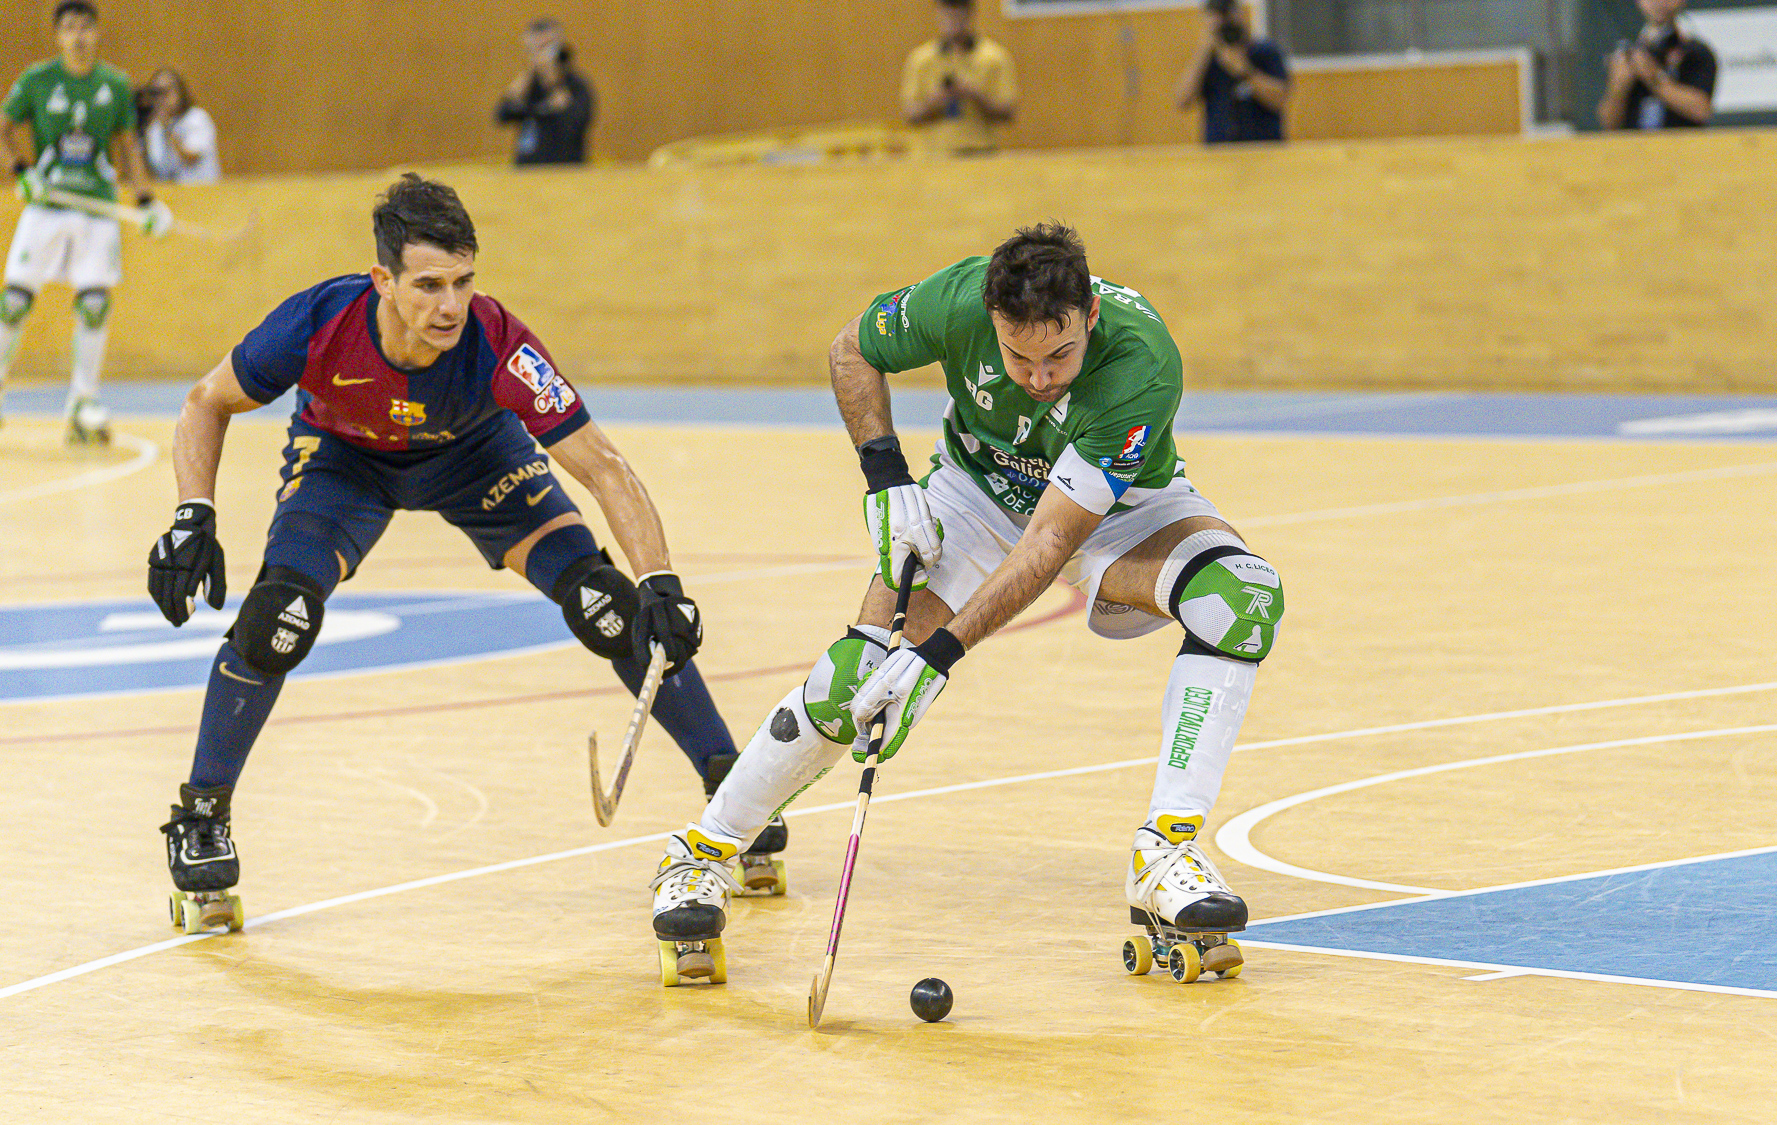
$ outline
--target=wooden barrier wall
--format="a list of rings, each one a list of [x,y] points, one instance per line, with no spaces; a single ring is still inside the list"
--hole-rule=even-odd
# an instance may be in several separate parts
[[[538,329],[573,378],[586,381],[819,383],[832,334],[875,294],[993,245],[1019,223],[1060,216],[1083,231],[1097,273],[1145,292],[1169,321],[1196,386],[1777,390],[1770,285],[1777,245],[1765,189],[1777,173],[1777,133],[1706,132],[1690,135],[1335,143],[1215,150],[1188,148],[1009,154],[982,160],[648,171],[637,166],[524,174],[488,169],[447,169],[481,226],[480,283]],[[384,175],[250,181],[171,193],[174,208],[221,225],[258,215],[257,233],[233,246],[126,236],[126,276],[112,324],[112,373],[188,378],[206,369],[281,298],[324,277],[369,265],[368,206]],[[68,292],[48,291],[30,320],[20,373],[64,378]],[[0,215],[8,230],[15,206],[9,198]]]
[[[935,32],[932,0],[724,0],[685,5],[599,0],[544,6],[532,0],[295,0],[253,5],[232,0],[103,0],[103,53],[140,83],[161,64],[181,69],[218,125],[224,169],[231,174],[385,168],[408,161],[503,163],[510,155],[512,133],[493,126],[490,109],[522,63],[518,31],[539,9],[555,9],[577,47],[579,65],[596,82],[601,107],[593,145],[602,158],[639,160],[658,146],[683,137],[852,119],[898,121],[899,72],[908,50]],[[1018,119],[1004,134],[1007,146],[1048,148],[1186,142],[1202,135],[1197,118],[1174,110],[1170,92],[1205,32],[1198,8],[1006,20],[991,0],[982,0],[982,29],[1007,44],[1020,69],[1024,95]],[[1305,77],[1295,110],[1299,137],[1397,135],[1402,112],[1433,133],[1478,99],[1483,117],[1498,91],[1459,72],[1435,83],[1377,74],[1354,94],[1348,75],[1332,91],[1343,103],[1387,106],[1385,112],[1346,113],[1328,128],[1321,77]],[[47,26],[48,0],[18,0],[0,6],[0,83],[54,50]]]

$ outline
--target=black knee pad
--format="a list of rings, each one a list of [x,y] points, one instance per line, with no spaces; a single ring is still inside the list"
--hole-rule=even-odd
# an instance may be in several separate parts
[[[565,621],[573,635],[592,652],[606,659],[614,660],[632,654],[630,626],[640,605],[635,586],[628,577],[612,565],[608,553],[601,551],[570,564],[557,582],[550,595],[561,607]]]
[[[280,676],[292,670],[306,657],[318,636],[324,613],[324,591],[307,575],[290,567],[268,566],[246,596],[228,637],[249,667],[267,676]]]

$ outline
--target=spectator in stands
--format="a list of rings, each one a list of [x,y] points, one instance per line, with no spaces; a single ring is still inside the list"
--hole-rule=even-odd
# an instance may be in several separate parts
[[[580,164],[586,161],[586,138],[596,115],[596,96],[591,84],[572,67],[572,48],[567,44],[561,23],[546,17],[531,21],[522,37],[529,64],[509,85],[495,112],[497,122],[518,124],[515,152],[516,165]]]
[[[1685,0],[1638,0],[1647,24],[1636,41],[1623,43],[1607,59],[1607,88],[1598,108],[1599,122],[1606,129],[1650,129],[1703,126],[1713,114],[1713,95],[1718,69],[1716,56],[1707,43],[1686,33],[1674,22],[1685,6]]]
[[[1206,7],[1211,16],[1210,34],[1194,62],[1181,78],[1175,96],[1179,109],[1186,110],[1201,100],[1203,104],[1204,143],[1284,140],[1283,114],[1291,91],[1287,62],[1280,46],[1268,38],[1253,38],[1247,16],[1237,0],[1208,0]]]
[[[210,115],[194,102],[183,76],[168,67],[157,70],[137,94],[139,127],[142,132],[144,153],[149,170],[155,179],[186,184],[215,183],[220,177],[216,127]]]
[[[1010,55],[998,42],[976,33],[973,27],[973,0],[936,0],[940,35],[914,49],[905,62],[900,96],[906,122],[918,130],[925,144],[934,151],[962,154],[988,153],[996,149],[996,127],[1011,121],[1016,111],[1018,92],[1015,69]]]

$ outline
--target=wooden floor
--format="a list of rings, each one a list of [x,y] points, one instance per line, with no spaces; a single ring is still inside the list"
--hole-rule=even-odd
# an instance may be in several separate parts
[[[1115,645],[1087,633],[1077,596],[1057,589],[1027,614],[1034,623],[975,652],[878,785],[824,1027],[808,1030],[803,1002],[825,940],[856,774],[849,763],[802,798],[792,828],[790,896],[736,904],[725,987],[660,988],[648,919],[658,839],[701,807],[695,775],[663,736],[648,738],[615,826],[597,828],[587,792],[583,739],[590,724],[614,738],[629,708],[609,672],[577,647],[429,669],[291,682],[247,769],[234,806],[250,929],[93,966],[168,940],[161,821],[190,760],[198,692],[0,706],[8,839],[0,888],[0,1116],[9,1121],[451,1122],[1138,1121],[1248,1122],[1755,1121],[1771,1116],[1777,999],[1536,974],[1477,980],[1474,968],[1253,947],[1240,980],[1189,985],[1123,974],[1122,868],[1152,780],[1147,763],[1018,781],[1026,776],[1152,757],[1173,633]],[[1259,688],[1212,827],[1280,798],[1393,771],[1550,748],[1770,724],[1774,692],[1757,690],[1332,737],[1367,729],[1773,681],[1771,550],[1777,455],[1772,446],[1180,437],[1195,480],[1284,574],[1290,613]],[[1608,747],[1378,784],[1296,805],[1258,822],[1224,870],[1259,920],[1403,897],[1318,876],[1450,890],[1493,886],[1777,844],[1777,734],[1757,733]],[[702,665],[739,740],[851,619],[865,574],[855,464],[836,434],[613,427],[663,509],[676,559],[709,619]],[[136,595],[173,500],[165,420],[128,421],[109,455],[65,453],[50,423],[23,419],[0,432],[0,604]],[[436,516],[403,515],[348,589],[515,589]],[[244,419],[231,430],[218,506],[235,589],[257,569],[282,428]],[[932,974],[958,995],[949,1021],[923,1026],[907,1010],[908,987]],[[1681,961],[1715,957],[1707,937],[1650,932]]]

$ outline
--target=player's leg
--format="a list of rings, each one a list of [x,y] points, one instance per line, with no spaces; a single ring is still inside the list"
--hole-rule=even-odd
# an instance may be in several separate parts
[[[74,218],[70,249],[69,282],[74,287],[70,387],[66,409],[68,440],[79,443],[107,443],[110,439],[110,417],[99,399],[100,375],[106,350],[112,291],[121,279],[121,242],[117,220],[83,214]]]
[[[15,228],[5,264],[4,287],[0,289],[0,405],[2,405],[6,379],[21,342],[24,323],[42,286],[51,279],[52,268],[55,264],[57,231],[48,211],[38,206],[26,206]]]
[[[175,886],[173,920],[190,931],[218,924],[239,924],[239,901],[225,892],[239,881],[239,859],[231,834],[231,797],[249,755],[279,695],[287,674],[302,662],[320,634],[325,602],[339,581],[352,572],[386,527],[390,514],[359,481],[339,471],[353,456],[337,440],[298,434],[286,451],[285,482],[267,540],[264,562],[214,660],[208,682],[190,774],[167,826],[169,867]]]
[[[1111,636],[1138,635],[1172,617],[1187,633],[1172,667],[1163,706],[1161,751],[1147,819],[1135,834],[1126,888],[1132,919],[1190,934],[1223,934],[1245,928],[1246,903],[1233,893],[1195,839],[1216,798],[1254,687],[1257,665],[1270,650],[1285,602],[1276,570],[1251,552],[1235,530],[1215,515],[1197,514],[1175,521],[1146,536],[1105,568],[1094,590],[1094,629]],[[1198,946],[1203,968],[1224,972],[1238,971],[1239,948],[1211,942]],[[1192,491],[1171,506],[1174,513],[1191,510]]]

